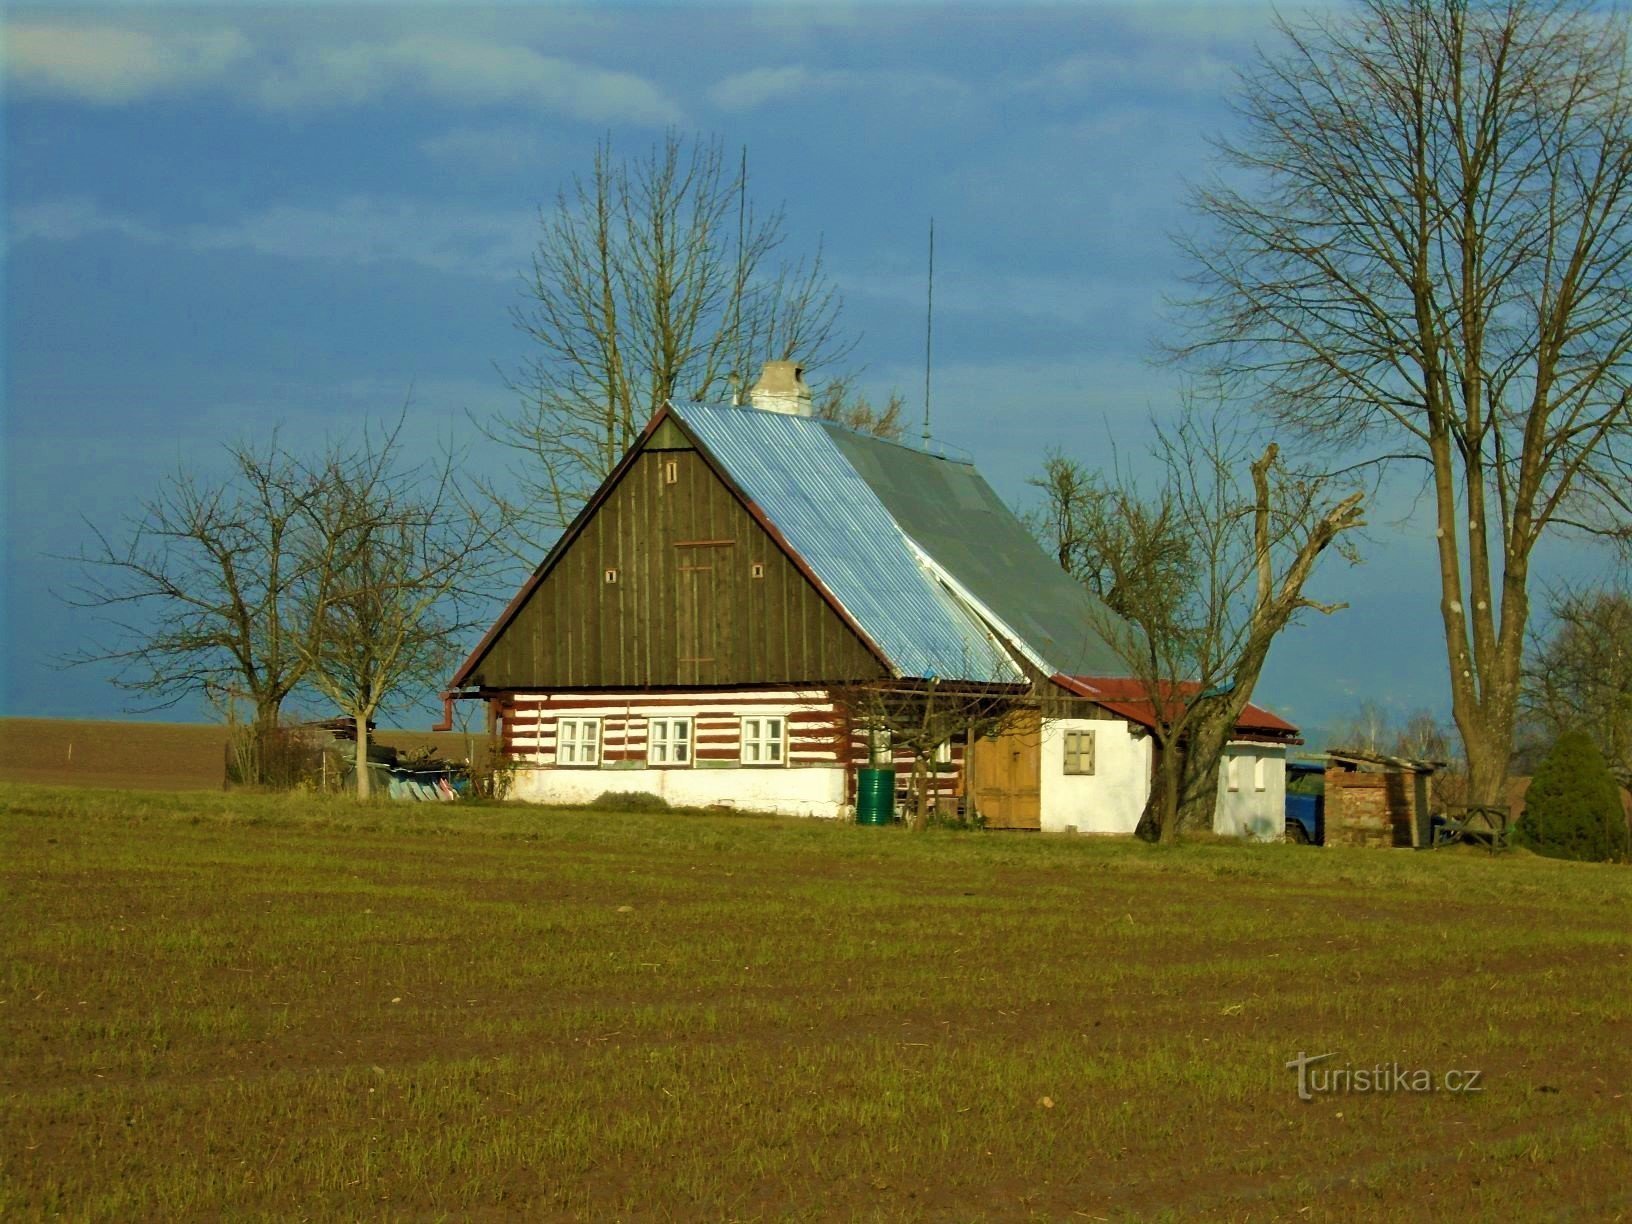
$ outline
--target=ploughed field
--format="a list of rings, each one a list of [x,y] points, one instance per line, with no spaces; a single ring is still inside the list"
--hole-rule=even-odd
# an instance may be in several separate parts
[[[224,786],[228,730],[224,725],[20,718],[0,718],[0,782],[152,790],[218,790]],[[463,760],[470,754],[472,744],[485,744],[485,736],[380,729],[374,736],[376,743],[406,751],[428,747],[448,759]]]
[[[0,994],[0,1216],[8,1220],[233,1218],[1122,1219],[1599,1219],[1632,1213],[1632,871],[1510,855],[1195,845],[1166,850],[1120,841],[874,829],[766,818],[552,811],[495,805],[358,805],[249,795],[94,792],[11,786],[0,803],[0,924],[7,945]],[[1440,1091],[1327,1091],[1380,1064],[1433,1075]],[[1335,1055],[1309,1067],[1310,1102],[1285,1064],[1299,1053]]]

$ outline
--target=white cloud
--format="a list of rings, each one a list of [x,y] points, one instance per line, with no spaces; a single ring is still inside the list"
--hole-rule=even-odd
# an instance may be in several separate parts
[[[162,241],[163,237],[157,230],[131,218],[109,213],[87,197],[68,197],[19,206],[11,212],[8,225],[7,243],[12,246],[31,241],[70,241],[98,234],[113,233],[138,241],[151,243]]]
[[[416,92],[441,101],[465,105],[529,103],[580,119],[597,122],[672,123],[683,119],[679,107],[655,86],[638,75],[588,66],[521,47],[494,42],[415,35],[384,43],[356,43],[298,52],[287,64],[262,78],[254,91],[259,102],[273,109],[293,109],[368,101],[394,91]]]
[[[106,234],[195,252],[248,251],[277,258],[319,260],[359,265],[409,263],[439,271],[496,279],[511,278],[525,263],[535,241],[536,215],[530,211],[478,212],[452,210],[411,201],[352,196],[330,207],[276,204],[228,222],[158,228],[134,218],[108,212],[82,196],[20,206],[12,215],[9,240],[14,247],[28,241],[59,242]]]
[[[498,278],[512,277],[527,258],[535,237],[536,217],[532,212],[482,213],[450,210],[408,201],[390,201],[358,196],[344,199],[331,209],[277,204],[227,224],[188,227],[179,233],[179,242],[193,250],[248,250],[274,257],[323,260],[364,265],[407,262],[440,271]]]
[[[242,32],[225,28],[209,32],[82,23],[38,22],[10,25],[4,33],[7,85],[22,95],[62,97],[97,104],[126,103],[165,93],[216,86],[231,88],[261,107],[281,111],[359,104],[406,92],[456,106],[527,105],[548,112],[596,123],[672,124],[685,118],[679,106],[653,83],[638,75],[580,63],[501,40],[414,34],[387,40],[297,44],[283,53],[254,45]]]
[[[874,97],[935,98],[944,101],[964,97],[967,88],[949,76],[918,70],[875,70],[865,72],[841,69],[814,69],[798,64],[751,69],[719,80],[708,92],[709,100],[720,109],[738,112],[753,110],[770,103],[821,94],[850,93]]]
[[[1018,84],[1019,91],[1073,99],[1100,91],[1122,94],[1131,87],[1166,93],[1215,94],[1227,92],[1236,79],[1234,62],[1196,46],[1180,47],[1171,42],[1140,47],[1093,51],[1074,55],[1053,63]]]
[[[460,163],[486,170],[508,173],[539,168],[545,159],[545,144],[537,133],[510,127],[492,129],[456,128],[422,140],[419,145],[420,151],[432,159]]]
[[[251,52],[249,43],[239,32],[227,29],[204,33],[173,32],[160,35],[131,29],[58,23],[21,23],[8,25],[4,33],[7,86],[24,94],[63,97],[99,104],[116,104],[220,81]]]

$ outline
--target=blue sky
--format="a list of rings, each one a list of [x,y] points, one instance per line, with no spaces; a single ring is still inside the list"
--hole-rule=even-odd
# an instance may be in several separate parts
[[[469,421],[509,406],[500,374],[526,353],[507,316],[535,236],[537,210],[590,156],[597,138],[638,153],[672,127],[748,146],[756,201],[785,204],[790,252],[824,246],[871,393],[922,388],[925,224],[937,224],[935,434],[974,455],[999,493],[1016,503],[1050,445],[1093,463],[1143,447],[1150,415],[1177,402],[1179,375],[1148,360],[1171,325],[1161,306],[1183,273],[1169,236],[1184,224],[1184,182],[1205,173],[1208,134],[1228,130],[1233,68],[1272,37],[1267,3],[1027,5],[771,5],[563,8],[381,5],[9,8],[5,32],[5,671],[0,707],[6,715],[115,716],[127,702],[95,669],[60,670],[52,662],[97,626],[58,601],[89,521],[108,527],[180,463],[209,469],[223,439],[330,435],[397,412],[412,388],[411,429],[471,442],[470,464],[498,472],[505,459],[476,443]],[[1360,569],[1331,558],[1309,592],[1352,607],[1291,629],[1273,654],[1257,699],[1314,728],[1369,696],[1400,712],[1447,705],[1430,537],[1401,488],[1375,507]],[[1560,543],[1542,576],[1591,568],[1591,556]]]

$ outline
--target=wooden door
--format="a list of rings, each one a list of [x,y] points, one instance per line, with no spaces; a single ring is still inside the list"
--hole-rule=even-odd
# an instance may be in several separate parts
[[[997,739],[976,738],[972,755],[973,775],[971,786],[977,808],[989,829],[1040,830],[1040,719],[1036,712],[1027,712]]]

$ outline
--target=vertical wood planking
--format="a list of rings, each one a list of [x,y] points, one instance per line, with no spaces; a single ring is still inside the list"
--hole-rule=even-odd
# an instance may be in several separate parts
[[[698,686],[853,680],[882,674],[879,663],[695,451],[668,451],[642,454],[554,564],[507,630],[499,635],[476,670],[489,688]],[[678,541],[732,540],[727,546],[676,548]],[[677,463],[677,483],[665,484],[663,464]],[[755,561],[766,566],[763,579],[750,576]],[[617,583],[604,582],[607,568],[620,571]]]

